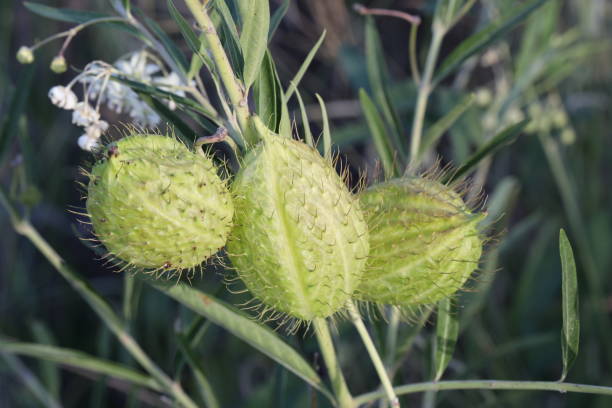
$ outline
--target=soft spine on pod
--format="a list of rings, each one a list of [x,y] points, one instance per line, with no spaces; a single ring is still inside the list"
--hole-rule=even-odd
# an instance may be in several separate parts
[[[333,167],[314,149],[300,142],[274,134],[255,117],[255,127],[262,140],[247,156],[232,186],[236,211],[235,227],[228,241],[228,254],[240,277],[252,293],[270,310],[281,312],[301,320],[327,317],[341,309],[350,298],[361,278],[369,249],[368,232],[358,201],[350,192]]]
[[[125,262],[127,266],[158,270],[192,270],[214,254],[224,245],[232,225],[233,205],[226,183],[218,176],[216,167],[210,158],[194,153],[174,138],[158,135],[134,134],[108,146],[106,150],[106,158],[96,163],[90,173],[86,207],[98,239],[103,243],[111,255]]]
[[[458,194],[449,187],[431,179],[416,177],[407,177],[378,184],[360,193],[360,200],[370,231],[370,253],[363,280],[356,293],[356,298],[364,301],[408,307],[431,304],[452,295],[462,287],[477,267],[482,251],[483,242],[476,225],[483,219],[484,214],[472,214]]]

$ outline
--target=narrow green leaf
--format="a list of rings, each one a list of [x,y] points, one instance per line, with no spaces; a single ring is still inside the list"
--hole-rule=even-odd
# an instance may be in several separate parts
[[[31,11],[36,14],[43,17],[58,21],[81,24],[97,19],[103,18],[116,17],[115,15],[91,11],[78,10],[63,8],[57,8],[38,3],[30,2],[23,2],[24,6]],[[98,24],[110,25],[127,32],[148,43],[143,35],[134,27],[127,22],[115,21],[111,21],[107,22],[102,22]]]
[[[386,124],[390,131],[386,132],[398,154],[398,158],[403,166],[406,158],[405,146],[402,142],[403,127],[400,121],[395,107],[392,102],[387,86],[389,80],[389,76],[383,52],[383,47],[373,18],[369,15],[366,19],[365,33],[366,63],[368,79],[373,97],[380,109],[385,120]]]
[[[315,94],[320,106],[322,118],[323,126],[323,155],[326,159],[330,161],[332,160],[331,141],[331,135],[328,116],[326,107],[323,99],[319,94]]]
[[[20,359],[11,354],[0,351],[0,357],[4,360],[6,364],[24,384],[28,389],[41,404],[41,406],[48,408],[61,408],[62,406],[45,388],[38,379]]]
[[[241,14],[243,25],[240,40],[242,51],[244,56],[243,77],[245,87],[248,89],[256,79],[262,64],[267,48],[270,18],[269,5],[269,0],[241,0],[241,3],[248,3],[248,10],[245,14]]]
[[[61,385],[61,380],[57,364],[47,361],[43,361],[40,366],[41,378],[49,391],[55,398],[59,398]],[[31,328],[34,340],[39,344],[44,344],[54,346],[55,344],[55,340],[48,328],[43,322],[35,321],[31,324]]]
[[[232,16],[232,14],[224,0],[215,0],[214,2],[215,10],[220,18],[217,29],[219,36],[219,38],[228,57],[233,70],[238,77],[242,78],[243,74],[244,56],[240,44],[240,40],[235,22]]]
[[[174,4],[172,0],[167,0],[167,6],[170,14],[177,24],[181,33],[187,44],[193,53],[200,53],[200,41],[191,26],[178,10]]]
[[[282,113],[282,91],[280,85],[277,80],[277,75],[273,60],[269,52],[266,52],[263,60],[261,69],[256,80],[253,85],[253,97],[255,106],[255,110],[267,127],[275,132],[279,132],[279,126]]]
[[[134,384],[152,389],[157,391],[161,390],[157,382],[148,376],[132,369],[110,361],[101,359],[80,351],[76,350],[32,343],[10,342],[11,341],[0,340],[0,351],[7,353],[22,355],[54,362],[63,365],[87,370],[95,373],[104,375],[118,379],[128,381]]]
[[[154,34],[160,41],[163,46],[178,68],[183,71],[184,75],[190,67],[185,56],[182,52],[178,47],[162,29],[157,22],[143,15],[145,23]]]
[[[23,2],[24,6],[35,14],[54,20],[81,24],[99,18],[114,17],[110,14],[91,11],[76,10],[72,9],[51,7],[46,5],[32,2]]]
[[[23,69],[20,73],[19,78],[14,90],[8,106],[7,114],[0,129],[0,166],[13,140],[17,139],[19,120],[23,113],[30,90],[35,69],[35,65],[31,64]]]
[[[529,120],[524,120],[516,124],[510,126],[503,130],[490,140],[476,152],[468,158],[466,162],[462,165],[453,173],[446,178],[445,182],[454,181],[459,179],[474,168],[482,159],[495,152],[506,144],[510,143],[522,132],[529,122]]]
[[[167,286],[157,281],[147,281],[155,288],[173,298],[180,303],[225,329],[282,365],[328,397],[329,393],[316,373],[299,353],[281,339],[274,331],[244,315],[239,311],[221,301],[190,286],[182,283],[173,283]]]
[[[308,117],[306,111],[301,95],[298,89],[296,87],[296,95],[299,105],[301,113],[302,125],[304,129],[304,136],[306,144],[314,148],[316,148],[313,136],[311,130]]]
[[[453,299],[448,298],[439,302],[438,306],[436,328],[436,339],[434,347],[434,381],[438,381],[442,376],[448,365],[453,355],[459,332],[459,321],[457,311],[453,304]]]
[[[196,131],[180,118],[175,112],[170,110],[165,104],[156,98],[144,93],[137,92],[140,98],[145,102],[167,122],[175,130],[177,135],[181,140],[189,145],[193,144],[198,135]]]
[[[270,26],[268,36],[268,42],[272,39],[280,23],[286,14],[290,6],[291,0],[284,0],[283,2],[277,9],[272,16],[270,20]]]
[[[309,52],[307,56],[298,70],[298,71],[294,77],[291,81],[289,87],[285,93],[285,97],[288,101],[297,88],[299,84],[317,52],[324,40],[326,35],[325,29],[315,44]]]
[[[179,346],[190,367],[198,385],[197,389],[201,396],[207,408],[219,408],[220,406],[214,392],[214,389],[204,374],[204,370],[201,364],[201,360],[195,354],[189,344],[182,335],[178,335],[177,338]]]
[[[506,35],[512,29],[519,24],[548,0],[532,0],[509,15],[502,18],[498,21],[493,22],[480,31],[472,35],[462,42],[444,61],[438,70],[433,81],[433,85],[437,84],[467,59],[473,55],[478,53]]]
[[[561,228],[559,238],[559,246],[562,270],[562,306],[563,325],[561,334],[563,369],[560,381],[564,381],[578,353],[579,347],[580,321],[579,312],[579,300],[576,267],[572,248],[565,231]]]
[[[449,128],[473,105],[475,99],[473,94],[467,95],[453,107],[454,108],[435,123],[435,124],[428,128],[423,138],[423,142],[421,144],[420,154],[423,155],[432,148]]]
[[[196,102],[192,100],[155,87],[154,86],[137,81],[121,76],[112,76],[111,79],[123,83],[131,88],[138,93],[143,93],[163,99],[170,99],[177,103],[176,104],[188,109],[201,115],[209,121],[213,133],[218,127],[215,113],[209,111]]]
[[[370,132],[383,167],[385,178],[390,178],[398,174],[399,169],[394,164],[393,150],[389,142],[383,120],[379,112],[367,93],[364,89],[360,89],[359,94],[362,109],[364,113]]]

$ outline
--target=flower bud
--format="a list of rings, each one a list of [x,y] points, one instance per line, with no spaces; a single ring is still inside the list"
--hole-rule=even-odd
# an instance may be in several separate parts
[[[236,212],[235,227],[228,242],[228,254],[240,277],[252,293],[268,307],[302,320],[327,317],[341,309],[350,298],[362,275],[369,248],[367,227],[357,199],[353,197],[333,167],[314,149],[298,141],[271,133],[259,119],[254,118],[255,127],[262,140],[248,155],[232,186]]]
[[[56,56],[52,61],[50,65],[50,69],[55,73],[60,74],[66,72],[67,68],[67,64],[65,59],[64,57],[60,55],[61,56]]]
[[[31,64],[34,60],[34,55],[32,49],[26,46],[21,46],[18,51],[16,55],[16,57],[19,63],[24,64]]]
[[[363,279],[355,294],[357,299],[376,303],[410,307],[427,304],[432,304],[452,295],[460,289],[478,266],[483,244],[476,225],[483,219],[483,214],[472,214],[467,208],[460,196],[450,188],[436,181],[424,178],[411,177],[393,180],[374,186],[360,194],[360,200],[370,231],[370,253]]]
[[[174,270],[178,271],[193,270],[224,246],[232,224],[233,204],[225,182],[218,176],[216,167],[210,158],[195,154],[178,141],[170,137],[155,135],[134,134],[108,146],[106,158],[96,163],[91,172],[86,207],[96,234],[110,254],[131,266],[158,271]]]

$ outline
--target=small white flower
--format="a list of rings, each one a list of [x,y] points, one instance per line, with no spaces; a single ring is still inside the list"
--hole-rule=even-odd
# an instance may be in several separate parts
[[[70,110],[74,109],[78,101],[77,97],[71,89],[63,86],[54,86],[49,90],[48,96],[53,104],[63,109]]]
[[[91,138],[95,139],[99,139],[103,133],[107,131],[109,126],[107,122],[103,120],[98,120],[86,127],[86,134]]]
[[[85,102],[78,102],[74,108],[72,119],[72,123],[81,126],[86,127],[95,122],[99,120],[100,116],[98,112],[87,103]]]
[[[153,127],[159,124],[161,119],[157,113],[152,109],[144,102],[137,100],[132,100],[130,104],[131,109],[129,113],[132,118],[137,125],[143,127]]]
[[[80,148],[86,151],[91,151],[96,148],[99,144],[98,139],[94,138],[91,138],[88,134],[84,134],[78,138],[78,144]]]

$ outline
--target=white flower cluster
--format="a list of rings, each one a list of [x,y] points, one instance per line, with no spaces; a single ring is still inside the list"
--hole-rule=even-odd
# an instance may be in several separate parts
[[[174,72],[167,73],[152,57],[149,53],[143,50],[131,54],[117,61],[113,66],[102,61],[94,61],[87,65],[84,70],[66,86],[55,86],[50,90],[48,95],[52,103],[60,108],[73,111],[72,123],[85,129],[85,133],[78,138],[78,144],[83,150],[91,151],[99,146],[99,140],[109,127],[108,123],[100,118],[100,106],[103,102],[111,110],[117,113],[124,113],[129,115],[135,125],[142,127],[154,127],[159,124],[160,118],[154,110],[145,102],[141,100],[131,88],[110,78],[113,74],[124,76],[132,80],[149,84],[178,96],[185,96],[184,85],[179,76]],[[71,88],[78,82],[84,86],[84,100],[80,102]],[[174,101],[168,99],[167,104],[172,111],[176,106]],[[96,101],[95,107],[90,103]]]

